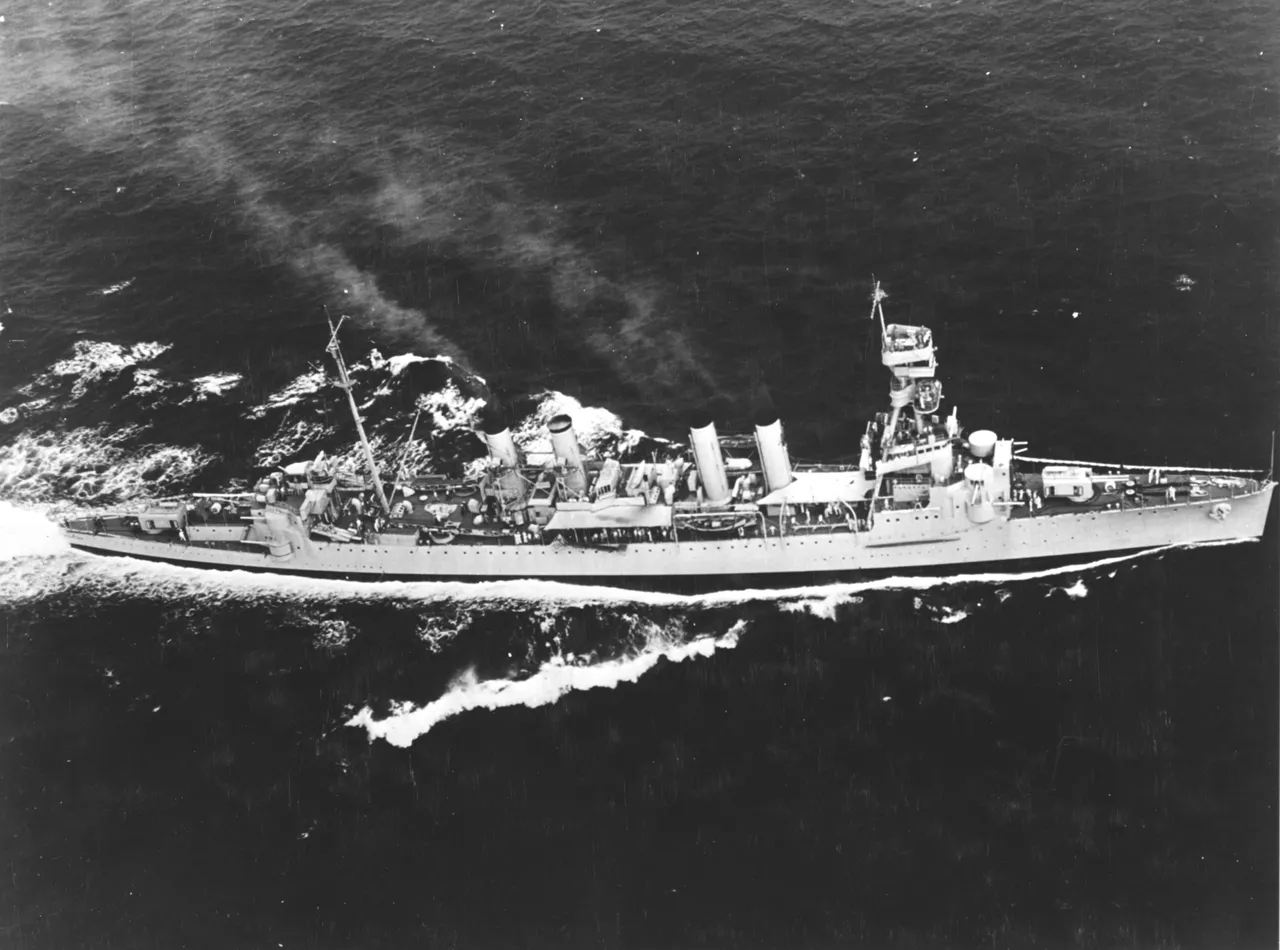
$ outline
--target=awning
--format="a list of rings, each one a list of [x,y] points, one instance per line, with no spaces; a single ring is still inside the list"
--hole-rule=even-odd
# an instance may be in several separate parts
[[[874,483],[866,481],[859,472],[855,470],[839,472],[797,472],[791,483],[758,499],[755,503],[762,506],[774,506],[804,504],[823,504],[842,501],[852,503],[864,500],[867,492],[873,489]]]
[[[546,526],[548,530],[639,528],[669,527],[672,523],[672,509],[664,505],[632,506],[619,505],[598,510],[558,510]]]

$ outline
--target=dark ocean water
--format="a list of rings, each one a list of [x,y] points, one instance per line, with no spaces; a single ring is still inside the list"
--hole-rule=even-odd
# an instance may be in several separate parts
[[[1036,455],[1264,468],[1280,402],[1279,85],[1274,4],[921,2],[755,4],[591,3],[19,3],[0,25],[0,410],[0,664],[0,947],[999,946],[1263,947],[1277,944],[1277,529],[1257,543],[1116,560],[1045,574],[681,597],[538,584],[361,586],[223,576],[71,554],[43,526],[47,512],[251,480],[263,465],[352,449],[349,421],[322,371],[325,308],[348,316],[343,339],[380,453],[390,461],[423,404],[414,463],[455,472],[483,450],[468,430],[486,401],[531,434],[555,407],[569,408],[588,443],[645,452],[648,438],[682,440],[689,411],[711,407],[722,432],[742,430],[763,404],[781,411],[793,455],[817,461],[846,457],[886,392],[866,316],[873,275],[886,285],[890,317],[931,325],[941,344],[940,375],[963,424],[1028,439]]]

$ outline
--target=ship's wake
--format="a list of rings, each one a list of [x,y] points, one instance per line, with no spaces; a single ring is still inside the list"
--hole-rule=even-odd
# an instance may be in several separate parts
[[[719,650],[735,647],[748,621],[739,619],[724,634],[687,637],[678,624],[664,627],[648,621],[641,621],[644,642],[637,648],[619,656],[603,659],[558,653],[541,664],[532,674],[522,678],[479,679],[472,668],[461,673],[440,697],[419,707],[409,702],[392,702],[389,714],[379,719],[367,705],[347,721],[347,726],[364,727],[371,738],[382,738],[394,746],[407,747],[443,720],[474,709],[492,710],[517,706],[535,708],[551,704],[570,692],[605,688],[612,689],[623,683],[633,683],[663,661],[677,663],[698,657],[707,658]]]

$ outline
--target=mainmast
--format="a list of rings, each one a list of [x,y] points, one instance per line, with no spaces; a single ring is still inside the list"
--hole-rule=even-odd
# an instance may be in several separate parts
[[[364,451],[367,463],[372,477],[375,493],[384,514],[390,514],[390,508],[379,475],[377,466],[363,427],[362,421],[352,391],[347,368],[338,343],[337,331],[345,317],[341,318],[336,327],[326,312],[331,331],[331,337],[326,350],[334,359],[338,369],[340,384],[346,393],[359,439]]]

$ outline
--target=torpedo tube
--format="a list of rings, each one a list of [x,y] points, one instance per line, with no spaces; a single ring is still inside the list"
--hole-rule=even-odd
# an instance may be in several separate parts
[[[772,492],[787,486],[794,480],[788,452],[783,437],[782,425],[776,414],[768,413],[758,417],[755,427],[756,442],[767,491]]]
[[[708,422],[703,425],[690,426],[690,440],[699,477],[706,501],[712,504],[722,504],[730,499],[730,487],[727,480],[722,452],[713,422]]]
[[[565,467],[564,485],[571,491],[577,493],[585,493],[587,482],[580,451],[573,427],[572,419],[565,413],[552,418],[548,424],[554,455]]]

